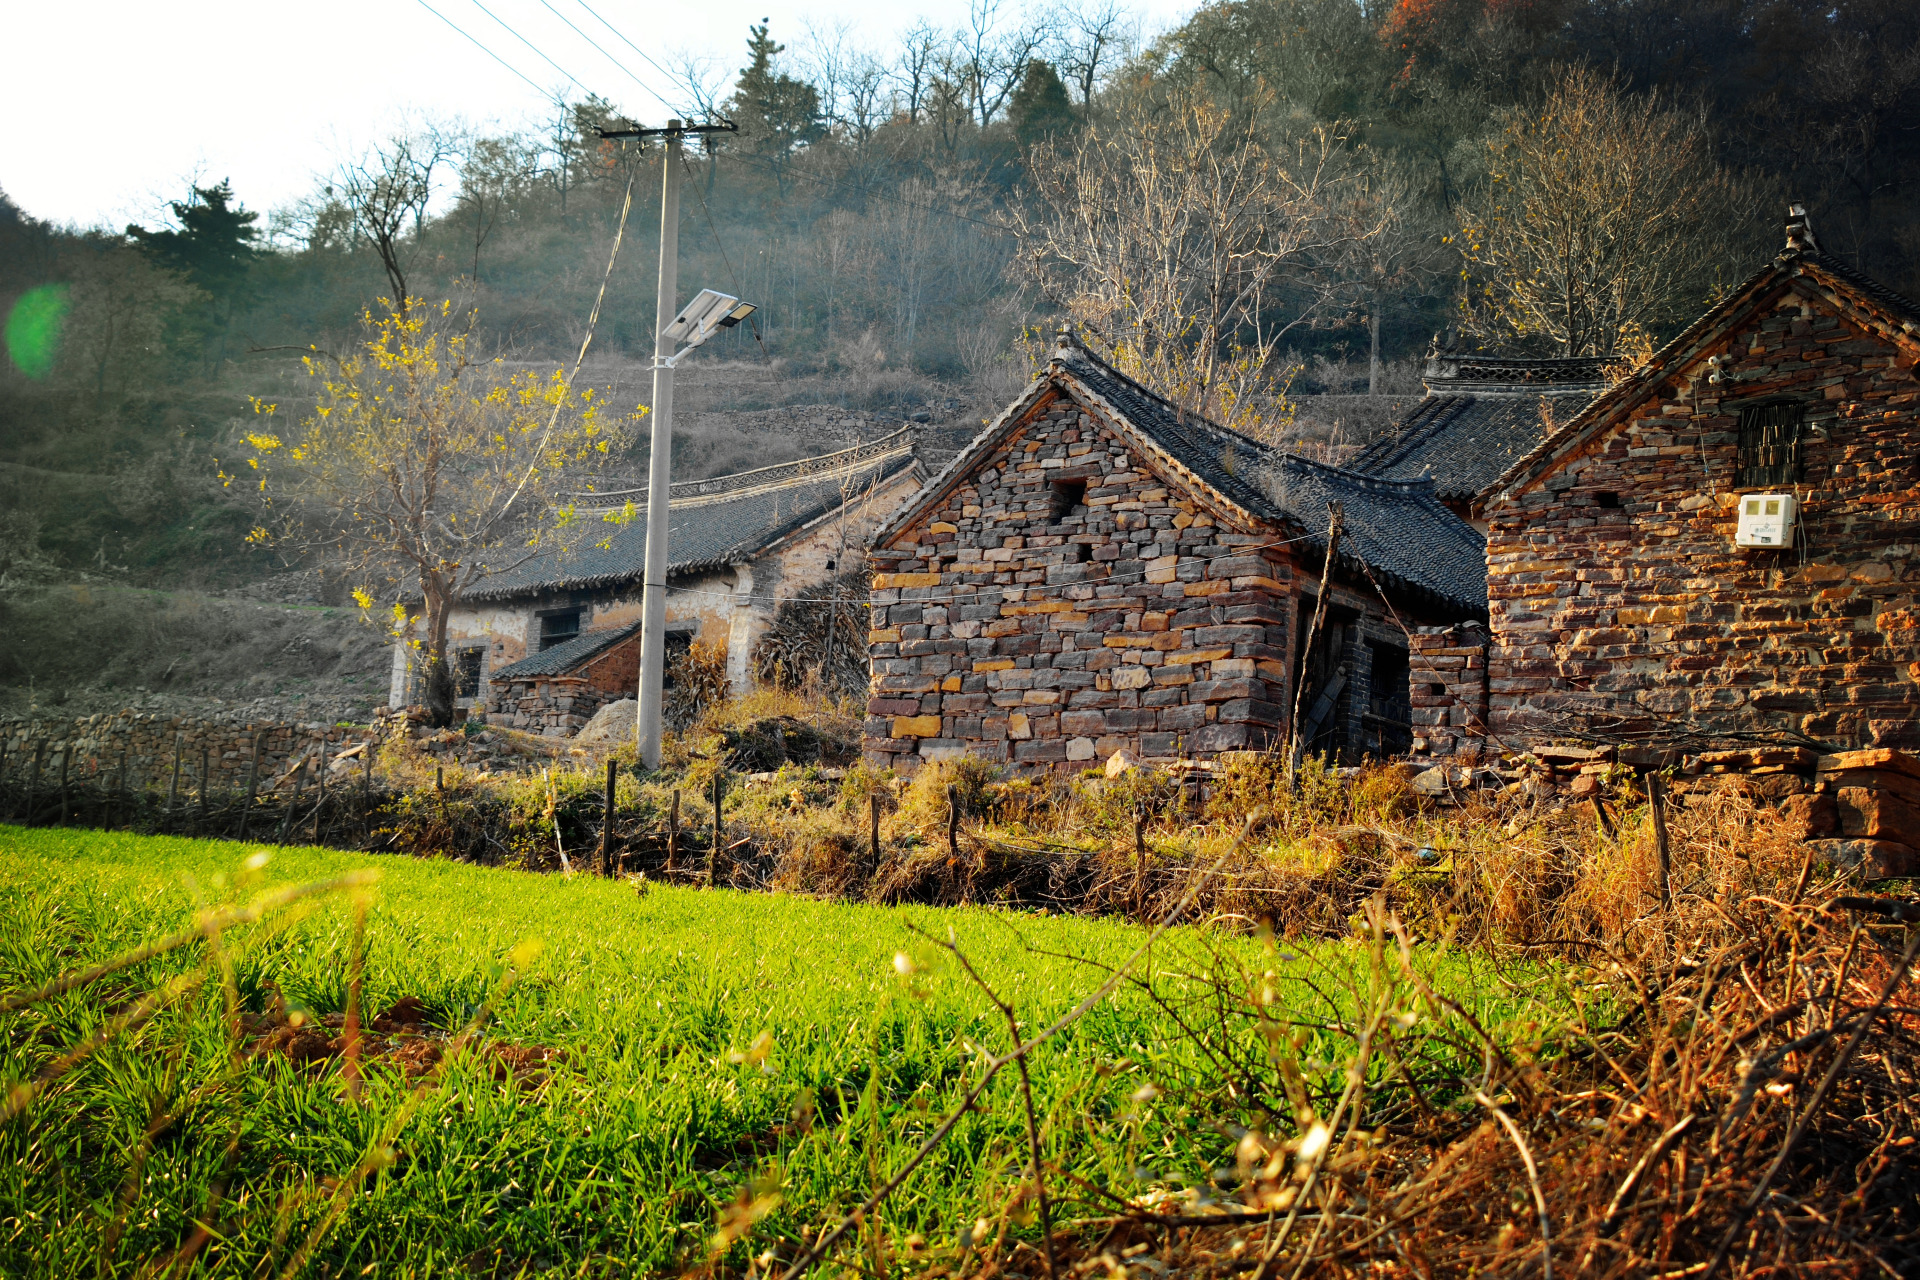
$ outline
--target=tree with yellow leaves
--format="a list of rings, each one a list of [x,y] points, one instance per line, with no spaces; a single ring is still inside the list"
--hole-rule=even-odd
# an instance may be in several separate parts
[[[573,390],[573,377],[558,367],[546,376],[473,351],[474,314],[412,298],[397,306],[384,299],[362,316],[363,340],[345,357],[307,356],[306,369],[321,384],[317,405],[296,430],[282,434],[274,427],[278,406],[255,401],[262,424],[245,434],[245,468],[221,478],[230,487],[251,482],[265,513],[250,540],[284,546],[348,569],[357,583],[355,599],[371,614],[376,595],[395,594],[395,631],[409,637],[420,653],[426,704],[436,724],[451,723],[455,688],[446,657],[449,611],[467,591],[540,555],[558,555],[594,536],[595,522],[577,519],[572,494],[592,491],[595,477],[623,453],[644,410],[620,413],[595,389]]]

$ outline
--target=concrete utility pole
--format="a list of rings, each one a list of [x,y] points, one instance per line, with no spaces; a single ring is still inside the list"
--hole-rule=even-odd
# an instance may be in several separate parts
[[[658,769],[661,754],[664,656],[673,404],[673,339],[667,332],[677,313],[677,250],[682,139],[679,120],[669,120],[666,135],[654,358],[643,604],[642,652],[638,694],[637,747],[644,769]]]
[[[657,770],[661,754],[666,605],[673,407],[673,363],[676,337],[670,330],[678,315],[677,258],[682,146],[684,135],[737,131],[732,122],[695,126],[673,119],[662,129],[598,130],[603,139],[659,137],[664,139],[663,190],[656,313],[656,337],[653,373],[645,557],[642,592],[643,615],[636,737],[643,768]]]

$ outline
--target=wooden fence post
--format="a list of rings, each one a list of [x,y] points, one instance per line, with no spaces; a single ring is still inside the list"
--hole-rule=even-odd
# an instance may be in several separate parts
[[[323,734],[317,745],[318,760],[317,801],[312,817],[311,843],[317,846],[321,843],[322,831],[322,816],[327,797],[327,782],[329,766],[327,741]]]
[[[880,858],[880,830],[881,802],[878,792],[870,793],[870,850],[876,869]]]
[[[722,818],[723,784],[721,771],[716,769],[713,779],[712,799],[713,803],[713,825],[712,840],[707,869],[707,883],[709,887],[713,886],[722,844]]]
[[[1670,876],[1671,872],[1669,839],[1664,814],[1664,778],[1659,772],[1650,772],[1646,778],[1657,856],[1660,899],[1664,910],[1672,906]]]
[[[678,788],[672,792],[669,818],[666,869],[669,873],[676,869],[677,839],[680,822],[681,792]]]
[[[260,737],[257,731],[253,737],[245,806],[242,812],[237,837],[240,841],[245,841],[247,828],[256,801],[260,755]]]
[[[615,815],[617,764],[610,758],[606,765],[606,776],[601,855],[603,875],[609,877],[614,875],[612,847]]]
[[[947,788],[947,796],[949,804],[947,831],[950,858],[958,858],[959,804],[957,785],[949,784]]]
[[[42,772],[44,754],[46,742],[42,740],[36,744],[27,793],[26,815],[24,821],[28,825],[32,825],[37,807],[37,794]]]
[[[298,764],[294,772],[294,790],[288,801],[278,835],[277,843],[284,846],[288,843],[298,807],[304,788],[306,760],[302,759]]]
[[[170,782],[165,809],[165,820],[170,822],[177,797],[182,755],[182,736],[176,732]]]

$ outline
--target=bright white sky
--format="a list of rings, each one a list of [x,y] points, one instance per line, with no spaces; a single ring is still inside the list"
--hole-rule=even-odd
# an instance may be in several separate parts
[[[320,5],[244,0],[107,0],[71,8],[66,3],[10,4],[3,29],[8,50],[0,98],[0,189],[32,216],[83,226],[157,225],[194,176],[206,185],[228,177],[245,206],[264,212],[299,199],[332,164],[420,115],[517,128],[553,115],[545,100],[556,90],[581,97],[568,75],[645,123],[659,123],[669,112],[648,88],[679,104],[670,80],[597,20],[595,13],[663,66],[676,69],[690,54],[730,73],[744,63],[748,24],[770,16],[773,36],[795,51],[812,35],[844,29],[848,43],[881,51],[918,19],[949,28],[965,22],[968,0],[572,0],[330,0]],[[1130,0],[1128,8],[1147,34],[1175,25],[1198,0]],[[469,33],[525,77],[521,79],[455,31],[436,12]],[[504,23],[553,60],[558,71],[500,24]],[[1005,12],[1016,13],[1020,0],[1002,0]]]

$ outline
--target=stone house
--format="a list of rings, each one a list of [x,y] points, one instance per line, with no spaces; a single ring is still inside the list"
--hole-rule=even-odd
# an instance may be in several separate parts
[[[863,750],[871,762],[910,773],[929,760],[969,753],[1024,769],[1075,768],[1123,749],[1162,761],[1284,741],[1297,689],[1309,749],[1348,759],[1405,751],[1410,741],[1408,628],[1484,617],[1484,546],[1478,534],[1435,499],[1430,479],[1381,479],[1291,456],[1173,407],[1064,337],[1039,377],[874,535],[870,698]],[[1324,630],[1302,654],[1328,548],[1329,502],[1341,504],[1345,526],[1332,569]]]
[[[876,441],[822,456],[671,487],[667,635],[669,659],[696,640],[725,646],[730,682],[739,693],[751,687],[751,653],[784,600],[855,569],[872,528],[919,487],[924,475],[905,428]],[[642,581],[648,521],[645,488],[597,493],[581,506],[587,520],[635,505],[636,514],[591,545],[539,556],[482,581],[461,600],[451,616],[449,651],[461,707],[508,725],[565,736],[584,724],[601,704],[632,695],[637,686]],[[390,703],[404,706],[412,693],[411,649],[396,644]]]
[[[1487,527],[1475,510],[1503,474],[1538,445],[1560,423],[1568,421],[1605,389],[1604,362],[1596,358],[1520,358],[1465,354],[1441,349],[1437,339],[1422,376],[1426,395],[1387,433],[1347,463],[1351,470],[1393,479],[1431,479],[1437,499],[1485,533]]]
[[[1739,734],[1805,740],[1825,748],[1920,747],[1920,429],[1920,307],[1820,251],[1799,208],[1789,222],[1787,248],[1641,366],[1559,426],[1505,472],[1479,508],[1487,521],[1490,612],[1483,691],[1459,680],[1446,693],[1462,703],[1480,698],[1492,744],[1504,748],[1579,734],[1696,748]],[[1477,637],[1458,633],[1432,642],[1471,657]],[[1468,734],[1455,747],[1472,753],[1484,739]]]

